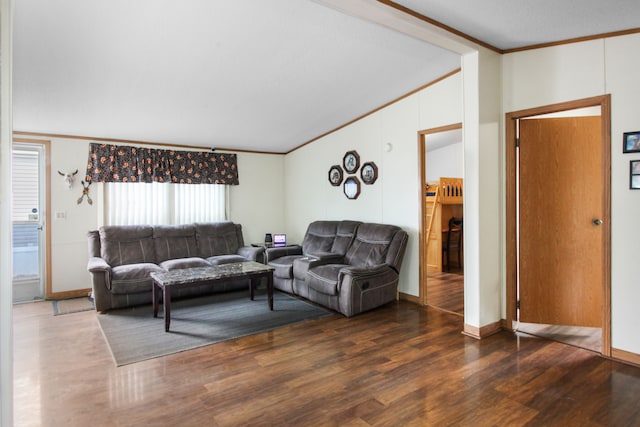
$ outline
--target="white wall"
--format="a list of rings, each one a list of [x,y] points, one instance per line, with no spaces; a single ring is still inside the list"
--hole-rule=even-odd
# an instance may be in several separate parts
[[[287,155],[285,159],[285,195],[286,201],[285,222],[287,226],[287,232],[292,242],[300,242],[310,222],[320,219],[357,219],[364,218],[368,221],[382,221],[382,186],[388,174],[383,165],[380,130],[382,115],[374,114]],[[361,185],[360,196],[355,200],[349,200],[345,197],[342,187],[333,187],[328,180],[328,170],[333,165],[342,165],[342,160],[346,152],[355,149],[360,156],[360,164],[370,161],[375,162],[378,167],[378,180],[372,185]]]
[[[230,206],[229,219],[242,225],[245,244],[263,242],[265,233],[276,233],[281,232],[285,229],[284,214],[284,155],[279,155],[244,153],[238,153],[239,186],[229,186]]]
[[[490,331],[498,327],[501,316],[501,290],[504,286],[504,276],[502,266],[504,240],[500,233],[503,226],[501,198],[500,118],[501,56],[482,48],[462,56],[463,88],[463,121],[464,161],[465,275],[464,310],[465,332],[474,336],[483,335],[481,327],[488,327]]]
[[[418,243],[420,194],[418,164],[418,131],[461,122],[462,116],[462,86],[460,72],[365,118],[349,126],[330,134],[287,155],[285,161],[285,193],[287,209],[285,219],[288,234],[296,241],[301,240],[310,221],[322,219],[350,219],[371,222],[379,222],[399,225],[409,233],[409,241],[401,272],[400,291],[415,296],[419,295],[418,265]],[[343,155],[350,150],[357,150],[361,162],[374,161],[378,167],[379,177],[373,185],[362,185],[360,196],[355,200],[348,200],[344,195],[341,187],[331,187],[327,176],[330,166],[342,163]],[[392,144],[391,152],[383,150],[387,143]]]
[[[640,154],[622,154],[622,136],[624,132],[640,130],[640,115],[638,109],[638,100],[640,100],[640,81],[637,70],[640,70],[640,57],[636,54],[640,49],[640,33],[630,36],[605,39],[604,61],[606,65],[605,92],[612,94],[612,126],[611,130],[612,148],[612,173],[611,177],[612,223],[612,344],[614,348],[640,354],[640,340],[638,336],[638,303],[640,299],[640,282],[635,264],[638,258],[638,247],[636,242],[640,241],[640,225],[638,218],[640,211],[640,192],[629,190],[629,160],[640,160]]]
[[[88,259],[87,250],[87,232],[92,229],[96,229],[98,222],[97,211],[101,205],[96,196],[96,184],[91,184],[89,194],[95,202],[90,206],[85,199],[81,204],[77,204],[77,200],[82,193],[82,186],[80,181],[84,179],[87,164],[89,141],[69,139],[51,139],[51,151],[50,155],[51,165],[51,252],[52,274],[51,280],[52,292],[56,293],[63,292],[91,287],[91,280],[86,268]],[[71,190],[70,191],[57,171],[71,172],[79,170]],[[64,214],[65,219],[56,219],[56,213]]]
[[[441,177],[451,177],[464,178],[464,155],[462,142],[459,142],[426,152],[426,181],[437,181]],[[428,138],[427,145],[428,147]]]
[[[514,111],[611,93],[612,102],[611,115],[612,164],[611,183],[611,227],[612,235],[611,250],[612,344],[613,348],[638,354],[640,350],[640,343],[637,332],[637,304],[640,299],[640,289],[635,264],[637,257],[637,242],[640,238],[640,224],[637,219],[640,208],[640,192],[629,190],[629,160],[640,160],[640,155],[622,154],[622,133],[626,131],[636,131],[640,129],[640,116],[638,112],[638,100],[640,96],[640,86],[636,70],[640,69],[640,58],[635,53],[640,51],[640,34],[629,35],[509,54],[503,57],[503,94],[504,112]]]

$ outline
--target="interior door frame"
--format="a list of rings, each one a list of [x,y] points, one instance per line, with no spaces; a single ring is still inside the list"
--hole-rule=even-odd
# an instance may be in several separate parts
[[[428,135],[438,133],[445,132],[453,130],[462,129],[463,124],[460,122],[454,124],[418,131],[418,153],[419,165],[418,169],[419,187],[419,213],[420,217],[419,226],[419,301],[420,305],[427,305],[427,265],[421,261],[426,258],[427,250],[426,231],[428,226],[425,219],[426,205],[426,200],[424,191],[426,180],[426,147]]]
[[[611,95],[599,96],[512,112],[505,113],[506,189],[506,324],[507,329],[514,330],[514,322],[517,318],[517,268],[518,264],[517,253],[517,152],[516,147],[517,121],[523,118],[575,109],[600,106],[601,110],[601,124],[603,192],[602,196],[604,228],[603,233],[603,257],[602,264],[603,268],[602,287],[602,355],[611,357]]]
[[[45,250],[44,259],[44,294],[45,298],[51,298],[53,293],[52,291],[51,236],[51,146],[51,142],[47,140],[20,138],[13,137],[13,142],[15,143],[39,145],[43,146],[44,155],[42,160],[44,161],[44,175],[43,179],[44,191],[44,199],[43,204],[45,209],[44,224],[44,236],[45,241],[44,246]]]

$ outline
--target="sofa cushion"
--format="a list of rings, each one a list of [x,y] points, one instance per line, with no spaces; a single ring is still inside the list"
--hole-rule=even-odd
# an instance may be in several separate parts
[[[126,294],[140,292],[147,292],[152,290],[152,280],[150,276],[151,272],[164,272],[165,270],[156,264],[148,263],[136,263],[123,265],[112,268],[111,285],[111,292],[114,294]]]
[[[189,257],[185,258],[169,259],[164,261],[159,264],[162,268],[168,271],[171,270],[190,268],[201,267],[207,267],[211,265],[204,259],[197,257]]]
[[[309,287],[323,294],[330,295],[339,295],[338,284],[339,276],[341,269],[345,267],[343,264],[328,264],[314,267],[309,270],[307,274],[307,282]]]
[[[203,258],[207,258],[220,255],[233,254],[237,254],[238,248],[244,245],[238,235],[238,229],[240,226],[231,222],[221,222],[219,223],[195,223],[196,235],[199,251],[199,255]]]
[[[153,232],[153,236],[155,248],[156,262],[160,262],[173,259],[194,257],[198,255],[198,250],[196,240],[195,225],[176,225],[174,226],[154,226]]]
[[[366,223],[359,226],[354,239],[345,256],[346,262],[351,265],[364,266],[370,266],[384,264],[386,260],[387,251],[394,236],[400,230],[398,227],[390,225]]]
[[[303,252],[305,255],[317,252],[327,252],[331,251],[337,231],[338,225],[338,221],[315,221],[310,224],[304,237],[302,244]]]
[[[99,231],[101,244],[101,257],[107,261],[113,267],[127,264],[148,263],[155,263],[155,249],[153,239],[153,227],[140,225],[132,226],[106,226],[100,227]]]
[[[347,251],[350,245],[353,240],[356,233],[357,229],[361,222],[344,220],[339,223],[337,227],[336,234],[331,250],[332,254],[333,253],[344,255]]]
[[[207,258],[207,262],[211,265],[218,265],[249,261],[241,255],[236,255],[230,254],[232,255],[220,255]]]

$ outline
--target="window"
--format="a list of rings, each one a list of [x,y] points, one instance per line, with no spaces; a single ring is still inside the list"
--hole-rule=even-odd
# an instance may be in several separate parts
[[[155,225],[184,224],[196,222],[222,221],[226,219],[226,185],[208,184],[172,184],[156,182],[152,183],[105,183],[105,204],[106,210],[105,221],[107,225],[129,225],[144,224]]]
[[[39,213],[38,209],[39,205],[39,183],[38,178],[40,173],[39,168],[39,151],[32,149],[26,149],[14,148],[12,152],[12,188],[13,194],[12,221],[37,221]]]

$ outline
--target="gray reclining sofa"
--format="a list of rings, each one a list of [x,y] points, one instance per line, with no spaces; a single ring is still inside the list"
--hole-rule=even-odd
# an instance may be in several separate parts
[[[91,274],[93,293],[96,310],[102,312],[110,309],[152,303],[152,280],[149,273],[185,268],[198,267],[236,262],[249,261],[264,262],[264,247],[245,247],[241,225],[230,222],[220,222],[170,226],[104,226],[88,233],[88,247],[89,253],[88,270]],[[237,281],[221,284],[201,286],[175,290],[172,295],[176,298],[246,288],[246,283]]]
[[[309,225],[301,245],[278,248],[268,248],[266,252],[267,264],[274,267],[274,288],[303,297],[309,300],[337,311],[349,317],[396,300],[400,268],[406,248],[408,234],[397,226],[384,224],[364,223],[353,221],[315,221]]]

